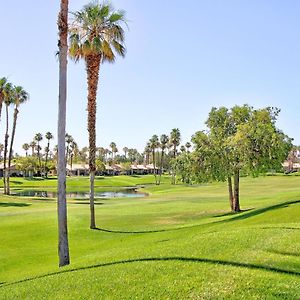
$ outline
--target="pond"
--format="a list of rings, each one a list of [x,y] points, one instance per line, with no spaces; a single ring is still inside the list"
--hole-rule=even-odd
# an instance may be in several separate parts
[[[95,192],[95,198],[115,198],[122,197],[133,198],[144,197],[148,195],[146,194],[137,192],[136,189],[125,189],[123,190],[113,191]],[[12,191],[11,195],[15,196],[32,197],[52,198],[56,198],[57,196],[57,192],[50,191],[34,190],[23,190],[25,191],[15,192],[17,191]],[[67,198],[80,199],[89,199],[89,192],[67,192],[66,195]]]

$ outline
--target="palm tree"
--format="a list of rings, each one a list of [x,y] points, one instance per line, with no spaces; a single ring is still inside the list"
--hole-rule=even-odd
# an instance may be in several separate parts
[[[32,156],[36,155],[35,154],[34,149],[35,151],[36,146],[36,142],[33,140],[30,144],[30,146],[32,150]]]
[[[173,158],[176,158],[177,152],[177,146],[179,146],[181,138],[179,129],[177,128],[173,128],[170,134],[170,144],[172,145],[173,149]],[[172,184],[175,184],[176,182],[176,178],[175,170],[172,170]]]
[[[59,47],[59,86],[58,121],[58,161],[57,165],[58,175],[58,195],[57,202],[59,238],[58,244],[59,266],[64,266],[70,264],[68,239],[67,218],[66,191],[66,169],[65,150],[66,118],[67,81],[67,55],[68,47],[67,43],[68,33],[68,0],[61,0],[60,5],[60,11],[58,17],[58,21],[59,39],[58,43]]]
[[[27,158],[28,154],[28,151],[30,147],[28,143],[24,143],[22,146],[23,150],[25,150],[26,156]]]
[[[155,183],[158,184],[157,180],[156,171],[156,159],[155,152],[156,148],[160,147],[159,146],[159,142],[158,137],[157,135],[153,135],[151,139],[149,140],[150,148],[152,152],[153,168],[153,172],[155,179]]]
[[[160,137],[161,156],[160,168],[160,172],[158,182],[159,185],[161,181],[161,177],[163,169],[164,158],[165,150],[169,142],[169,139],[167,135],[163,134]]]
[[[95,1],[83,7],[81,11],[73,13],[74,18],[70,32],[70,55],[76,62],[83,58],[86,64],[88,87],[88,121],[89,143],[89,160],[90,182],[90,209],[91,215],[90,226],[91,230],[96,228],[94,207],[94,182],[96,167],[95,159],[96,145],[96,131],[95,127],[96,121],[96,103],[100,64],[106,61],[110,62],[114,62],[115,58],[115,53],[125,57],[125,48],[123,44],[124,40],[124,30],[120,25],[124,20],[124,12],[120,11],[115,12],[109,4],[100,4]]]
[[[4,149],[4,145],[0,143],[0,159],[2,159],[2,153]]]
[[[180,132],[178,128],[174,128],[174,130],[173,128],[170,134],[170,143],[173,147],[173,157],[175,158],[177,154],[177,146],[179,146],[181,138]]]
[[[18,115],[19,111],[18,109],[20,105],[21,104],[25,103],[29,98],[29,94],[20,86],[15,86],[17,87],[14,87],[12,92],[13,98],[13,103],[15,106],[14,111],[14,115],[12,131],[11,136],[9,153],[8,164],[8,168],[10,171],[12,157],[13,149],[13,145],[14,141]],[[10,194],[9,176],[8,175],[7,182],[7,194]]]
[[[7,78],[4,77],[0,79],[0,121],[1,119],[2,107],[4,99],[4,93],[5,87],[7,83]]]
[[[45,159],[45,175],[47,179],[48,170],[47,167],[48,157],[50,149],[50,140],[53,139],[53,134],[51,132],[47,132],[45,135],[45,137],[47,140],[47,147],[45,149],[46,154]]]
[[[34,138],[34,139],[37,143],[36,147],[38,158],[39,164],[39,168],[41,172],[41,165],[40,150],[41,150],[40,143],[43,139],[43,137],[41,133],[37,133]]]
[[[150,146],[150,142],[149,141],[146,145],[145,150],[144,148],[145,160],[145,164],[149,164],[150,162],[150,155],[152,151]]]
[[[66,164],[68,163],[68,159],[70,155],[70,145],[74,140],[72,136],[67,133],[66,132],[65,139],[67,145],[66,150]]]
[[[191,143],[189,142],[188,141],[185,145],[186,148],[188,153],[191,152],[189,150],[191,147]]]
[[[3,90],[3,102],[5,103],[6,119],[5,139],[4,140],[4,174],[3,178],[4,186],[4,194],[7,194],[7,188],[6,179],[8,176],[8,172],[9,172],[6,168],[7,157],[8,147],[8,141],[9,137],[8,133],[9,127],[9,119],[8,108],[13,102],[13,87],[11,83],[6,83]]]
[[[181,145],[180,148],[181,153],[185,152],[186,150],[185,146],[183,145]]]
[[[129,149],[127,148],[129,147],[124,147],[123,150],[125,158],[126,161],[127,158],[127,154]]]

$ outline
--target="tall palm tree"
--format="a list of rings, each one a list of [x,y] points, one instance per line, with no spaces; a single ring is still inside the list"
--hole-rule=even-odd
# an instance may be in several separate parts
[[[11,83],[6,83],[5,87],[4,85],[3,96],[3,102],[5,103],[6,121],[6,125],[4,143],[4,174],[3,178],[4,186],[4,194],[7,194],[7,186],[6,182],[7,182],[6,178],[8,177],[8,172],[9,172],[6,167],[7,158],[8,146],[8,141],[9,137],[8,133],[9,127],[9,119],[8,108],[13,102],[13,87]]]
[[[47,132],[45,135],[45,137],[47,141],[47,145],[45,149],[46,156],[45,157],[45,165],[44,170],[45,168],[45,175],[47,179],[48,170],[47,167],[48,158],[50,149],[50,140],[53,139],[53,134],[51,132]]]
[[[159,176],[158,183],[159,185],[161,181],[161,177],[163,169],[164,158],[165,150],[169,142],[169,139],[167,135],[163,134],[160,137],[161,156],[160,167],[160,171]]]
[[[58,227],[59,231],[58,242],[59,266],[69,265],[70,261],[68,240],[67,217],[66,192],[66,171],[65,148],[66,120],[66,110],[67,88],[67,57],[68,47],[67,43],[68,35],[68,0],[61,0],[60,5],[60,11],[58,17],[58,22],[59,39],[58,43],[59,47],[59,90],[58,113],[58,161],[57,165],[58,175],[58,188],[57,186],[58,194],[57,202],[58,220]]]
[[[158,184],[157,178],[156,165],[156,158],[155,151],[159,146],[159,140],[157,135],[153,135],[149,141],[150,146],[152,153],[153,168],[153,172],[155,179],[155,183]]]
[[[149,164],[150,162],[150,155],[152,151],[151,148],[150,143],[149,141],[146,145],[145,150],[144,148],[145,160],[145,164]]]
[[[14,86],[12,93],[13,97],[14,111],[13,120],[13,124],[10,142],[9,156],[8,159],[8,168],[10,171],[12,157],[13,149],[13,145],[14,141],[18,115],[19,111],[19,106],[29,100],[29,96],[28,92],[24,90],[22,86],[16,86],[15,88]],[[10,184],[9,177],[8,175],[7,182],[7,194],[10,194]]]
[[[127,154],[129,149],[127,148],[129,147],[124,147],[123,150],[125,158],[126,161],[127,158]]]
[[[70,145],[74,140],[72,136],[67,133],[66,133],[65,137],[65,141],[67,145],[66,150],[66,163],[67,165],[68,161],[70,154]]]
[[[33,140],[30,144],[30,146],[32,150],[32,156],[36,155],[35,154],[34,149],[35,151],[36,145],[37,145],[35,141]]]
[[[181,153],[185,152],[186,150],[185,146],[183,145],[181,145],[180,148]]]
[[[177,152],[177,147],[179,146],[181,138],[180,132],[178,128],[173,128],[170,134],[170,144],[172,145],[173,149],[173,158],[176,158]],[[172,184],[175,184],[176,182],[176,177],[175,170],[172,170]]]
[[[34,139],[37,143],[36,147],[38,158],[39,164],[39,168],[41,172],[41,164],[40,149],[41,151],[40,143],[43,139],[43,137],[41,133],[37,133],[34,138]]]
[[[4,99],[4,93],[5,87],[7,83],[7,78],[5,77],[1,78],[0,79],[0,121],[1,119],[2,107]]]
[[[94,182],[96,167],[95,159],[96,145],[96,131],[95,127],[96,121],[96,103],[99,74],[101,64],[106,61],[110,62],[114,62],[115,58],[115,53],[125,57],[125,48],[123,44],[124,40],[124,31],[120,24],[124,21],[124,12],[120,11],[113,11],[112,7],[108,4],[101,4],[94,2],[84,6],[82,10],[74,13],[74,19],[70,29],[70,56],[76,61],[83,59],[86,65],[88,86],[88,121],[89,143],[89,160],[90,182],[90,209],[91,215],[90,226],[91,230],[96,228],[94,205]]]
[[[26,154],[26,158],[28,155],[28,151],[30,147],[28,143],[24,143],[22,146],[22,147]]]

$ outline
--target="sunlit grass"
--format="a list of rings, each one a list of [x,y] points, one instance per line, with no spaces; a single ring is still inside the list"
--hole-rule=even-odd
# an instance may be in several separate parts
[[[298,299],[300,286],[300,176],[281,176],[253,178],[241,178],[241,206],[244,211],[240,214],[230,214],[226,183],[215,183],[195,186],[171,185],[168,177],[161,186],[149,185],[154,181],[152,176],[140,177],[128,177],[122,176],[96,180],[98,187],[112,187],[146,185],[142,190],[150,193],[150,197],[135,199],[118,199],[98,200],[96,207],[98,230],[89,230],[89,208],[87,202],[70,200],[68,205],[71,261],[71,266],[59,269],[57,265],[57,236],[56,201],[1,196],[0,201],[0,228],[1,232],[0,255],[0,299],[63,299],[85,299],[279,299]],[[55,180],[28,181],[16,178],[15,187],[55,187]],[[68,186],[76,189],[88,189],[88,177],[68,179]]]

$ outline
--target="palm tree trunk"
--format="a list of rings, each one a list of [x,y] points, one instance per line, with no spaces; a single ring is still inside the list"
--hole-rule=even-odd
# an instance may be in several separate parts
[[[157,180],[156,167],[156,162],[155,153],[155,149],[152,150],[153,164],[153,169],[154,169],[153,171],[155,179],[155,183],[156,185],[158,184]]]
[[[40,148],[39,143],[38,141],[37,148],[37,152],[39,164],[39,170],[41,173],[41,163],[40,152]]]
[[[9,171],[11,167],[12,154],[13,150],[13,146],[15,134],[17,121],[17,117],[19,112],[18,109],[18,108],[16,105],[14,112],[14,116],[12,132],[11,137],[9,153],[8,163],[8,167]],[[10,192],[10,174],[8,174],[7,179],[7,183],[6,181],[7,187],[6,191],[9,196]]]
[[[68,239],[67,218],[66,191],[66,168],[65,155],[66,111],[67,85],[67,54],[68,46],[67,48],[68,25],[68,0],[61,0],[60,11],[58,18],[59,40],[59,100],[58,123],[58,162],[57,166],[58,172],[58,199],[57,203],[58,217],[58,244],[59,266],[64,266],[70,264]]]
[[[232,186],[232,181],[231,176],[228,176],[227,180],[228,184],[229,200],[230,205],[231,209],[232,212],[233,210],[233,204],[234,198]]]
[[[48,175],[47,166],[48,159],[48,155],[50,148],[49,149],[50,145],[50,140],[48,140],[47,147],[46,155],[45,160],[45,168],[44,166],[45,172],[45,176],[47,179]]]
[[[8,117],[9,119],[8,112],[8,105],[6,105],[6,130],[5,134],[4,149],[4,172],[3,176],[4,186],[4,194],[7,194],[7,186],[6,181],[8,170],[7,172],[6,165],[7,158],[8,142],[8,137],[9,139],[8,130]]]
[[[236,170],[234,173],[234,193],[233,210],[235,212],[240,212],[239,194],[239,170]]]
[[[86,58],[87,79],[88,83],[88,121],[89,143],[89,160],[90,182],[90,218],[90,228],[95,230],[96,226],[95,218],[94,199],[94,180],[96,168],[95,160],[96,148],[96,103],[99,74],[101,58],[100,55],[91,55]]]
[[[160,171],[158,182],[158,184],[159,186],[161,182],[161,178],[163,167],[163,162],[164,154],[164,150],[162,150],[161,155]]]
[[[1,120],[2,111],[3,101],[3,95],[2,97],[0,92],[0,122]]]

